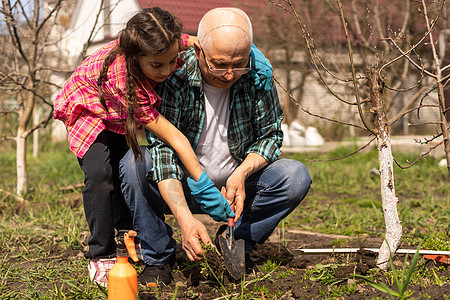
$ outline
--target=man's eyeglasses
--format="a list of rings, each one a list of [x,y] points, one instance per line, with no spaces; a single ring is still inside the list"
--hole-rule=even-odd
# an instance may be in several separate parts
[[[251,55],[249,58],[249,67],[239,68],[218,69],[211,68],[211,66],[210,66],[203,50],[203,48],[201,48],[202,53],[209,70],[213,76],[222,76],[229,72],[233,72],[235,76],[240,76],[247,73],[251,70]]]

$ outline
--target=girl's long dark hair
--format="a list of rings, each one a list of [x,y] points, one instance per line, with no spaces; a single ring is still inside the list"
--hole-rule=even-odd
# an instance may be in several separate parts
[[[128,115],[126,122],[126,140],[129,146],[132,150],[136,159],[141,156],[136,131],[136,122],[134,116],[134,112],[136,100],[136,87],[137,83],[142,76],[145,76],[140,69],[138,62],[138,57],[150,54],[159,54],[168,50],[172,44],[180,39],[182,28],[182,24],[180,20],[168,12],[158,7],[153,7],[145,9],[134,16],[127,22],[126,28],[119,33],[119,46],[111,51],[105,59],[98,80],[98,90],[100,101],[108,113],[108,111],[102,89],[102,82],[107,80],[108,69],[111,64],[119,54],[124,54],[127,68],[126,87]]]

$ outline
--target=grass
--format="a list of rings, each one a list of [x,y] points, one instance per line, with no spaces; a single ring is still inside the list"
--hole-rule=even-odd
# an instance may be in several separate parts
[[[349,153],[351,149],[342,148],[328,154],[312,153],[285,155],[285,157],[299,160],[305,163],[309,170],[313,179],[311,191],[301,205],[301,209],[295,210],[292,216],[287,218],[284,225],[288,227],[294,227],[326,233],[330,233],[354,236],[361,235],[384,236],[384,220],[381,203],[379,177],[371,172],[372,168],[378,169],[378,159],[376,150],[357,154],[343,160],[324,162],[313,162],[308,160],[338,157]],[[394,171],[396,192],[399,199],[398,209],[404,232],[404,236],[413,245],[417,245],[420,239],[431,237],[424,246],[436,250],[447,250],[449,239],[448,235],[450,220],[450,182],[445,168],[437,167],[438,160],[431,157],[426,157],[410,169],[401,169],[395,165]],[[413,161],[415,157],[397,153],[393,154],[399,162]]]
[[[69,192],[62,188],[83,182],[83,175],[75,157],[68,149],[66,143],[47,145],[38,158],[28,157],[28,194],[24,196],[27,202],[23,203],[9,194],[15,192],[15,154],[8,151],[0,151],[0,162],[2,177],[0,185],[0,295],[5,299],[106,299],[105,292],[88,282],[86,274],[86,261],[79,254],[85,247],[86,235],[88,231],[81,202],[81,187],[75,187]],[[284,229],[295,228],[320,232],[355,236],[366,235],[382,237],[384,233],[384,223],[379,194],[379,178],[369,170],[379,168],[376,151],[364,152],[343,160],[328,162],[312,162],[306,160],[336,157],[348,153],[352,149],[339,149],[331,153],[308,153],[283,156],[303,161],[307,166],[313,179],[311,191],[301,205],[283,223]],[[404,240],[415,246],[427,236],[423,249],[450,250],[449,226],[450,216],[450,185],[445,168],[438,168],[436,159],[426,158],[410,169],[402,170],[395,166],[395,180],[400,218],[404,229]],[[411,276],[411,281],[421,281],[414,276],[426,276],[435,281],[432,271],[419,271]],[[398,162],[412,161],[416,158],[395,153]],[[333,293],[342,295],[352,291],[342,287],[334,286]],[[263,266],[264,272],[271,273],[277,266],[270,262]],[[262,282],[256,289],[261,293],[268,294]],[[289,271],[284,271],[280,277],[289,277]],[[316,276],[326,273],[326,269],[322,268]],[[341,241],[337,240],[334,245],[338,246]]]

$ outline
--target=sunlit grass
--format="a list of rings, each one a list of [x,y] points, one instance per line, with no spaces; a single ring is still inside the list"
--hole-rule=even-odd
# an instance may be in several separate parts
[[[382,237],[385,229],[381,203],[379,178],[373,170],[378,170],[378,159],[376,150],[360,153],[341,160],[325,162],[309,161],[315,160],[339,157],[349,153],[352,149],[341,148],[329,153],[308,153],[284,155],[284,157],[296,159],[302,161],[309,169],[313,182],[310,192],[297,209],[285,221],[285,226],[322,232],[355,236],[365,234]],[[426,157],[410,169],[401,169],[395,165],[394,174],[396,193],[399,200],[398,207],[399,216],[404,230],[404,237],[410,237],[409,241],[416,245],[417,239],[440,232],[447,232],[450,221],[450,193],[450,185],[445,168],[438,168],[438,160],[431,157]],[[414,161],[415,157],[395,152],[395,157],[399,162]],[[447,234],[446,240],[450,240]]]
[[[29,155],[28,166],[28,194],[24,196],[26,203],[13,197],[15,186],[15,154],[6,151],[0,152],[0,163],[3,176],[0,186],[0,236],[0,295],[4,298],[31,299],[106,299],[105,291],[88,281],[86,268],[87,262],[80,254],[85,246],[84,242],[88,231],[81,200],[81,187],[74,187],[70,193],[61,188],[82,183],[83,175],[76,158],[69,150],[66,143],[47,145],[37,159]],[[312,187],[306,198],[283,223],[285,229],[292,228],[352,236],[367,235],[382,237],[384,233],[384,222],[380,200],[379,177],[370,170],[378,168],[377,152],[373,151],[358,154],[347,159],[331,162],[311,162],[306,160],[342,156],[352,149],[339,149],[332,153],[307,153],[288,156],[306,163],[313,179]],[[404,240],[415,246],[426,237],[423,248],[439,250],[449,250],[450,239],[447,233],[450,220],[450,208],[449,184],[445,168],[437,168],[437,160],[427,157],[410,169],[404,171],[395,166],[395,186],[399,200],[398,209],[404,230]],[[265,279],[279,266],[270,261],[260,267]],[[351,292],[351,288],[335,287],[328,295],[344,295]],[[241,299],[252,299],[249,283],[245,281],[244,285],[246,294]],[[262,282],[253,292],[259,295],[266,290]],[[398,154],[397,159],[402,162],[416,158]],[[279,277],[289,276],[289,271],[283,271]],[[342,241],[336,240],[333,245],[338,246]],[[434,278],[424,270],[424,276]],[[437,278],[438,282],[449,278]]]

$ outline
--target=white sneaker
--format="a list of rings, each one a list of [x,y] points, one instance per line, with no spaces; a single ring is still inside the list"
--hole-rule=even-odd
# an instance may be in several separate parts
[[[117,261],[116,257],[112,257],[114,258],[97,258],[91,259],[88,265],[89,276],[90,280],[104,287],[107,287],[108,283],[108,274],[111,269]]]

